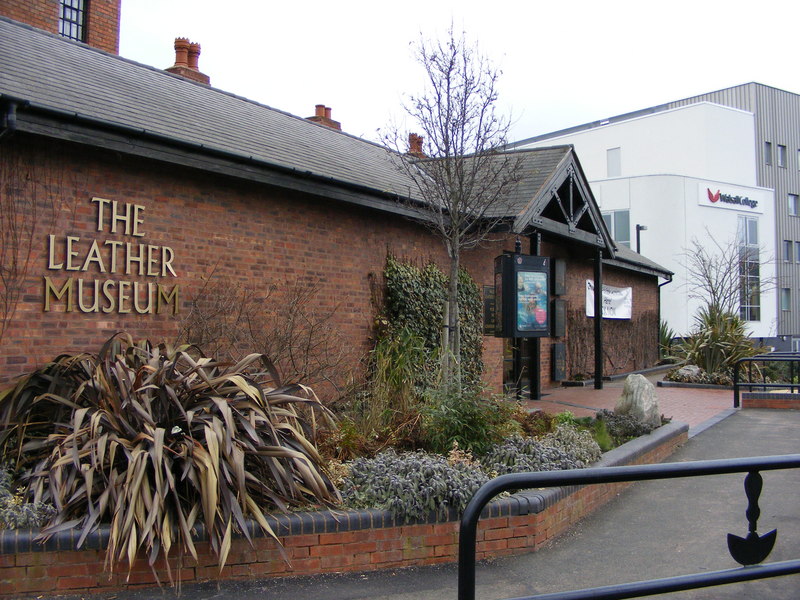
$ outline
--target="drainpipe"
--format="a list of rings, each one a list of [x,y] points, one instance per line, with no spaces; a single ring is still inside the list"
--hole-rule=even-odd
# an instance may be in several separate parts
[[[657,347],[659,347],[659,361],[660,359],[660,335],[661,313],[661,288],[666,285],[673,282],[672,275],[671,273],[667,277],[665,282],[658,284],[658,289],[659,291],[657,299],[657,315],[659,326],[659,331],[657,334]]]
[[[0,129],[0,140],[2,140],[13,135],[17,127],[17,116],[16,118],[17,104],[14,102],[9,102],[7,106],[6,111],[3,117],[2,129]]]

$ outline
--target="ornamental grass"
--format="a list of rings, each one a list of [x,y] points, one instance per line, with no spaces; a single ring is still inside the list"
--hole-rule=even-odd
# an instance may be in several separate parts
[[[117,562],[127,561],[130,569],[137,555],[145,555],[152,569],[159,558],[198,556],[192,533],[202,524],[222,570],[237,530],[252,542],[248,520],[255,521],[264,533],[276,537],[265,517],[265,511],[312,504],[332,506],[341,501],[337,490],[328,477],[313,442],[319,420],[330,421],[331,415],[309,388],[299,385],[281,385],[275,368],[263,354],[251,354],[236,364],[227,366],[204,356],[195,347],[135,342],[128,335],[118,334],[106,342],[98,354],[61,355],[44,367],[22,378],[15,387],[0,392],[0,454],[14,466],[29,501],[52,503],[56,513],[41,530],[41,540],[71,528],[79,531],[78,548],[102,523],[109,526],[110,538],[106,553],[106,569],[112,572]],[[170,581],[174,579],[165,560]]]

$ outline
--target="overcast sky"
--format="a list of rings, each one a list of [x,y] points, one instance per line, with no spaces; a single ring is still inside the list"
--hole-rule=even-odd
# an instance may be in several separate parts
[[[761,0],[756,2],[704,0],[662,2],[602,0],[542,1],[405,0],[401,1],[313,0],[123,0],[120,55],[162,69],[174,64],[173,38],[182,36],[201,44],[200,70],[210,76],[212,86],[305,118],[314,113],[314,104],[326,104],[346,132],[374,140],[378,129],[403,116],[402,105],[407,94],[422,89],[422,72],[413,55],[412,46],[421,37],[442,38],[452,20],[456,30],[463,30],[503,72],[499,87],[501,112],[512,115],[511,141],[751,81],[800,93],[800,45],[797,32],[800,4],[795,0]]]

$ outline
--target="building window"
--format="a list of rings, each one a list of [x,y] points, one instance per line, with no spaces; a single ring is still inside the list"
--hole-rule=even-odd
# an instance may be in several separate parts
[[[793,241],[785,240],[783,242],[783,261],[788,263],[792,262],[794,251],[794,245]]]
[[[747,321],[760,321],[760,262],[758,240],[758,219],[754,217],[740,216],[738,225],[739,235],[740,314],[740,318]]]
[[[795,261],[799,263],[800,263],[800,242],[795,242]]]
[[[630,248],[630,219],[629,210],[619,210],[602,213],[603,219],[614,241],[620,244]]]
[[[780,300],[781,310],[784,311],[789,311],[791,307],[791,288],[781,288]]]
[[[800,352],[800,338],[792,338],[792,352]]]
[[[764,142],[764,160],[766,165],[772,165],[772,142]]]
[[[777,165],[780,167],[786,168],[788,159],[787,148],[785,145],[777,145]]]
[[[621,148],[617,147],[618,148],[612,148],[607,150],[607,177],[617,177],[621,176]]]
[[[66,38],[78,41],[85,41],[85,32],[86,0],[60,0],[59,33]]]
[[[798,210],[800,210],[800,206],[798,204],[798,195],[789,193],[787,197],[788,209],[788,214],[792,216],[798,216]]]

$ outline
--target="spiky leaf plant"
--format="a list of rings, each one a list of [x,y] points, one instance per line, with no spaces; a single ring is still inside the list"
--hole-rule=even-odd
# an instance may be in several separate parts
[[[191,532],[202,523],[222,569],[231,546],[232,532],[238,529],[250,540],[246,519],[253,518],[266,533],[273,535],[263,510],[315,503],[338,504],[340,495],[327,476],[313,442],[317,416],[330,417],[312,391],[300,385],[281,386],[274,368],[263,355],[253,354],[229,368],[185,347],[155,346],[147,341],[134,343],[128,335],[116,335],[95,355],[62,356],[0,395],[0,449],[6,459],[14,460],[32,501],[51,501],[58,512],[41,531],[43,539],[70,528],[80,531],[78,546],[103,522],[111,526],[105,564],[110,571],[120,560],[132,564],[138,553],[145,553],[151,567],[159,557],[167,558],[173,548],[198,558]],[[268,380],[277,386],[271,389],[262,383]]]

